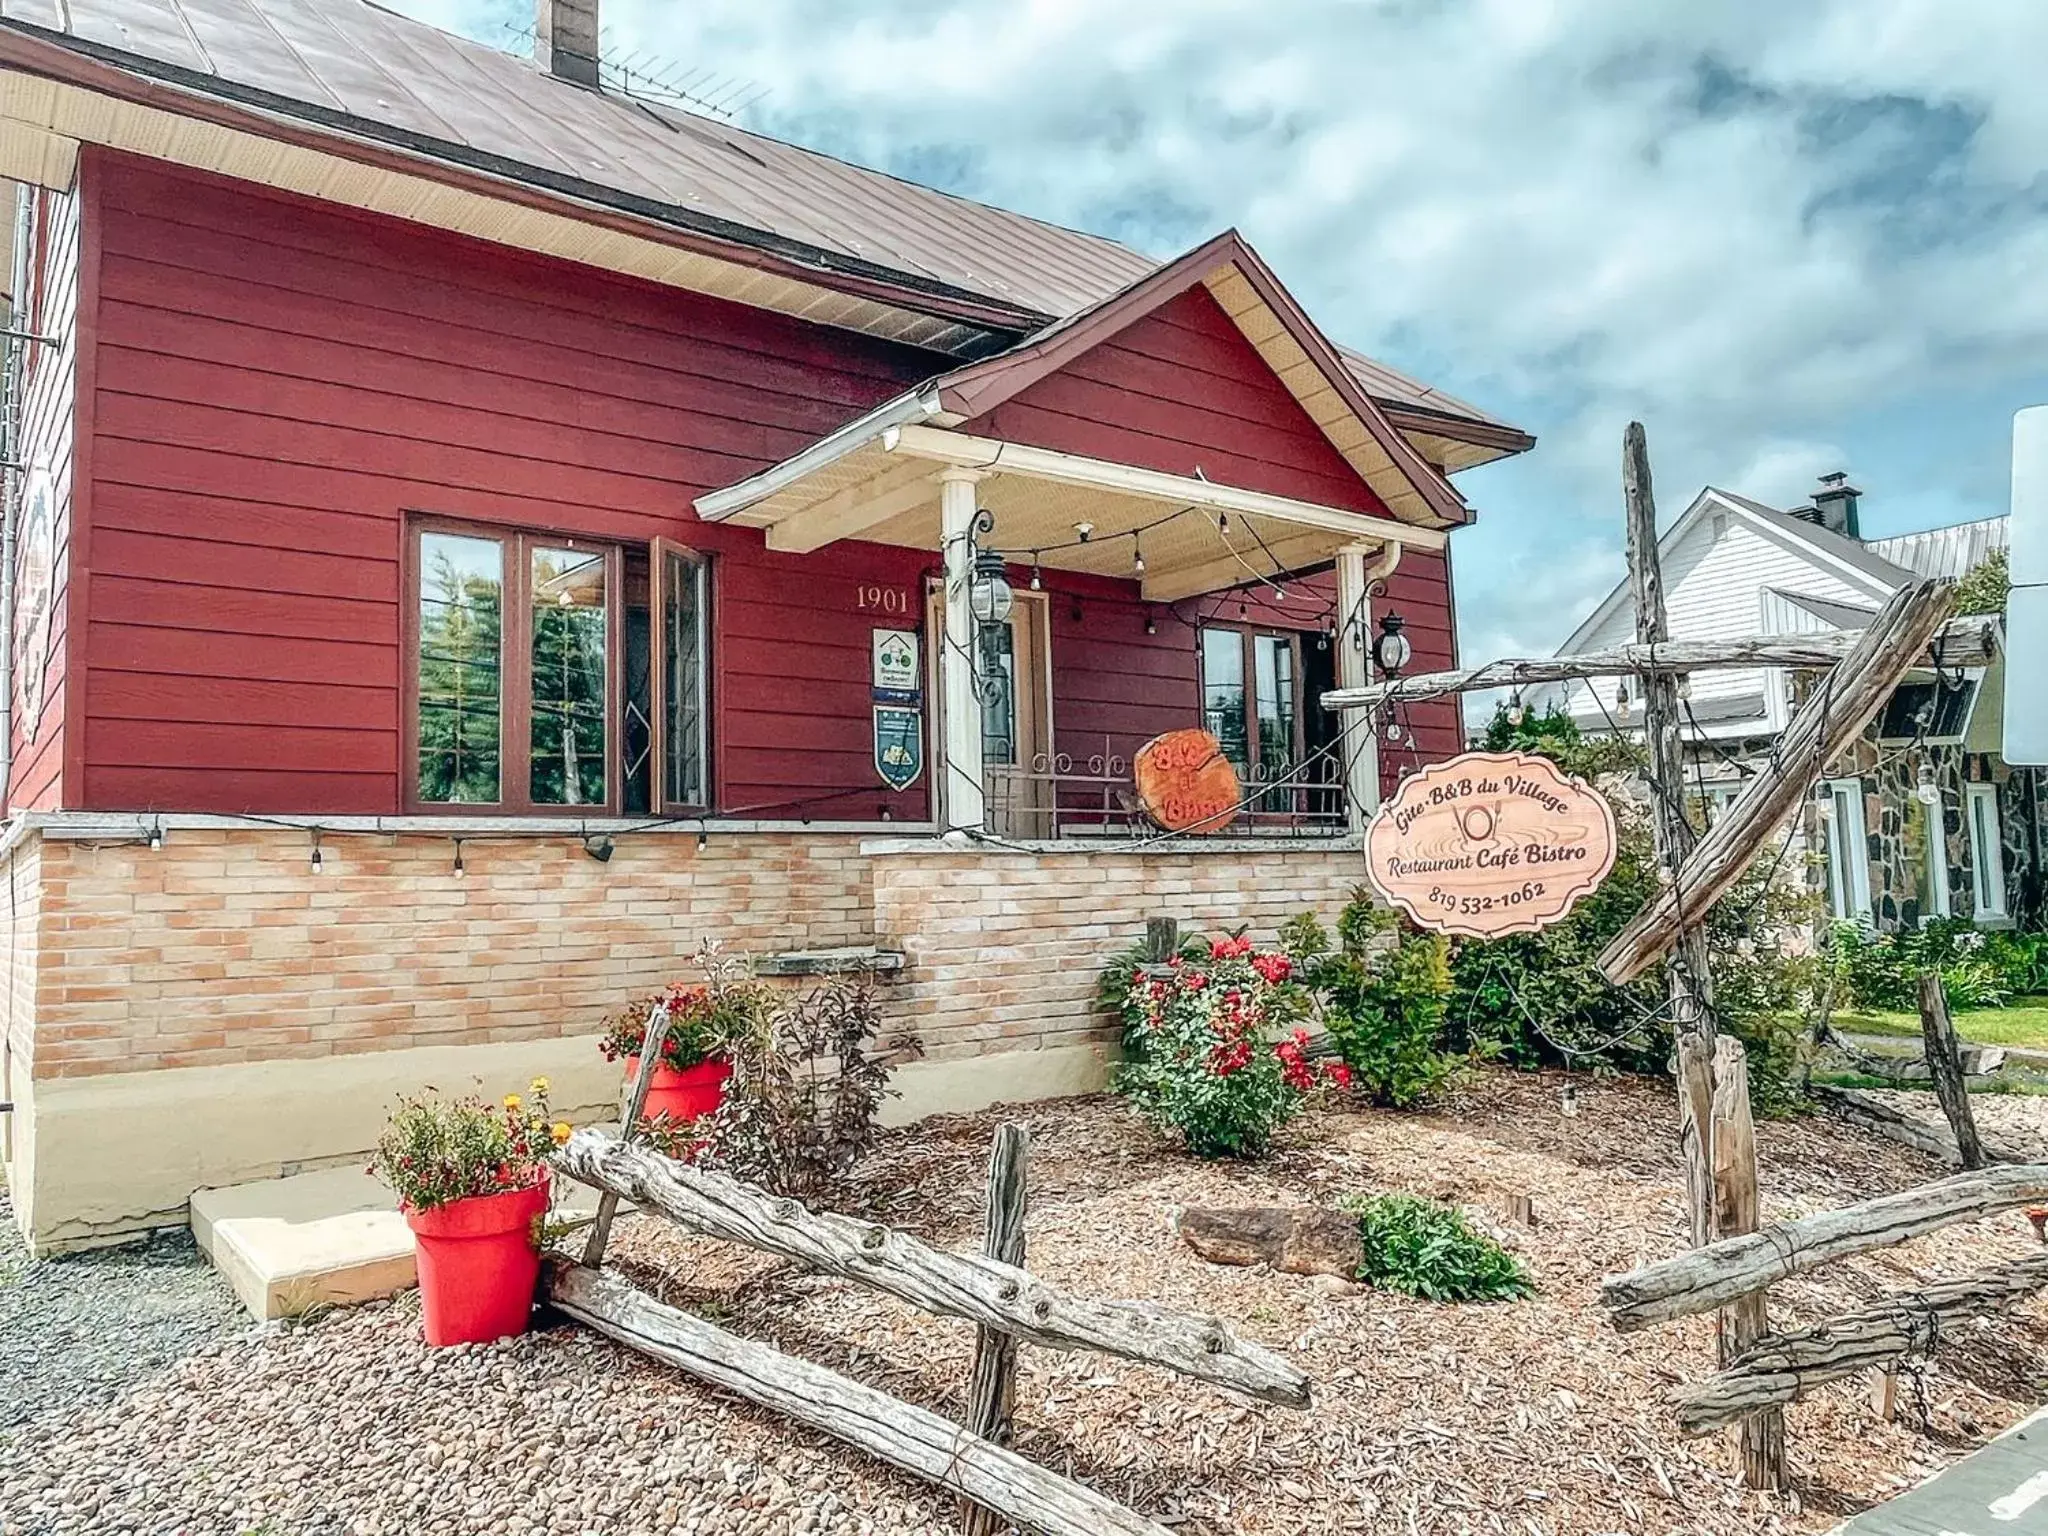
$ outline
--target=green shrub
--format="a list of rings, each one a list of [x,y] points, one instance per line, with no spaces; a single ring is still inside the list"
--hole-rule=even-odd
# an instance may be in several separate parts
[[[1915,929],[1882,934],[1852,923],[1836,923],[1829,942],[1851,1002],[1863,1009],[1915,1011],[1918,1006],[1918,977],[1926,970],[1938,970],[1950,1008],[1960,1010],[2000,1007],[2034,979],[2041,951],[2020,936],[1998,935],[2007,942],[1994,949],[1989,937],[1963,919],[1932,919]]]
[[[1562,921],[1536,934],[1456,942],[1451,953],[1450,1044],[1493,1048],[1510,1063],[1526,1068],[1557,1063],[1583,1069],[1664,1073],[1672,1050],[1667,981],[1660,965],[1620,989],[1607,982],[1595,963],[1604,946],[1654,897],[1661,885],[1647,809],[1640,801],[1610,793],[1617,820],[1617,858],[1608,878]],[[1804,941],[1817,916],[1817,897],[1803,889],[1799,867],[1772,849],[1716,904],[1707,925],[1717,1022],[1748,1047],[1753,1106],[1758,1114],[1780,1113],[1800,1102],[1801,1036],[1787,1021],[1803,1013],[1819,970]],[[1536,751],[1581,777],[1640,771],[1643,759],[1635,744],[1607,739],[1584,741],[1570,718],[1556,710],[1514,726],[1499,709],[1483,742],[1489,750]]]
[[[1290,925],[1286,937],[1298,947],[1303,979],[1315,995],[1330,1039],[1349,1069],[1355,1087],[1383,1106],[1406,1107],[1442,1089],[1466,1065],[1466,1058],[1445,1050],[1446,1005],[1452,991],[1447,940],[1405,927],[1393,912],[1375,905],[1369,891],[1356,889],[1339,922],[1339,949],[1331,954],[1312,918]]]
[[[1388,1194],[1346,1201],[1345,1208],[1358,1213],[1363,1252],[1356,1278],[1365,1283],[1434,1301],[1449,1302],[1512,1300],[1529,1294],[1534,1288],[1523,1266],[1497,1243],[1474,1230],[1458,1209],[1408,1194]]]
[[[1997,968],[2005,990],[2013,996],[2030,996],[2048,993],[2048,934],[2036,932],[1994,931],[1984,934],[1983,958]]]
[[[1127,980],[1119,1005],[1130,1047],[1111,1084],[1158,1129],[1179,1136],[1195,1156],[1255,1158],[1264,1154],[1276,1132],[1299,1112],[1309,1095],[1327,1080],[1341,1084],[1349,1075],[1343,1068],[1318,1072],[1307,1058],[1307,1030],[1294,1026],[1305,1010],[1305,994],[1293,978],[1294,960],[1282,951],[1258,951],[1249,938],[1238,936],[1183,950],[1156,974],[1115,961],[1102,987],[1108,993],[1113,977]]]

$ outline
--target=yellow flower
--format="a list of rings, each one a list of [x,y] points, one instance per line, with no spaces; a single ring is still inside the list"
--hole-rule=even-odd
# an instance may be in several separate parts
[[[522,1100],[520,1096],[515,1093],[506,1095],[503,1101],[503,1107],[509,1112],[516,1113],[521,1108]]]
[[[549,1091],[549,1083],[546,1077],[535,1077],[530,1084],[530,1092],[536,1097],[545,1097]]]
[[[551,1137],[556,1145],[564,1145],[571,1135],[571,1126],[565,1122],[558,1122],[551,1127]]]

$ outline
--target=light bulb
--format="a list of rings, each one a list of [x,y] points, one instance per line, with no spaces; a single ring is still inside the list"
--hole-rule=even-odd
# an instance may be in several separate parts
[[[1033,551],[1032,572],[1030,580],[1030,589],[1034,591],[1042,590],[1042,577],[1038,551]]]
[[[461,839],[456,839],[454,846],[454,856],[452,872],[454,877],[460,879],[466,877],[466,868],[464,863]]]
[[[1145,574],[1146,568],[1145,560],[1136,534],[1133,534],[1133,569],[1134,575],[1141,577]]]
[[[1091,538],[1094,531],[1094,525],[1090,522],[1083,521],[1073,525],[1079,541],[1085,543]]]
[[[163,833],[160,825],[153,825],[149,831],[146,839],[148,848],[152,851],[160,851],[163,846]]]
[[[1506,711],[1506,718],[1509,725],[1515,728],[1522,726],[1528,716],[1520,692],[1516,691],[1512,696]]]
[[[1918,771],[1915,793],[1918,800],[1924,805],[1931,807],[1939,805],[1941,801],[1941,794],[1931,765],[1923,762]]]
[[[1386,739],[1390,742],[1397,743],[1402,740],[1403,734],[1401,725],[1396,721],[1390,720],[1385,731]]]
[[[324,855],[319,835],[317,830],[313,835],[310,857],[310,871],[312,875],[317,876],[324,874]]]

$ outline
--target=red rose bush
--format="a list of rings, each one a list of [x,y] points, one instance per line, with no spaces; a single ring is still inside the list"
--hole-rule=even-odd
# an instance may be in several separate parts
[[[1180,1136],[1190,1152],[1203,1157],[1258,1157],[1312,1094],[1326,1084],[1344,1085],[1349,1073],[1340,1062],[1319,1067],[1308,1058],[1308,1031],[1294,1025],[1307,1011],[1307,996],[1293,978],[1293,961],[1283,952],[1258,950],[1249,938],[1240,936],[1213,941],[1204,959],[1199,949],[1174,957],[1164,967],[1137,968],[1122,1002],[1128,1058],[1113,1083],[1160,1131]]]

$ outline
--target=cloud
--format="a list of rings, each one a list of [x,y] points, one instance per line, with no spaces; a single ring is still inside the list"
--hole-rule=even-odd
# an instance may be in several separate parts
[[[832,0],[603,0],[610,42],[767,90],[747,126],[1169,255],[1226,225],[1242,227],[1331,334],[1522,422],[1543,439],[1532,456],[1465,477],[1482,524],[1459,537],[1460,609],[1467,655],[1554,645],[1619,572],[1618,449],[1628,419],[1647,423],[1667,517],[1708,480],[1781,503],[1799,498],[1822,468],[1851,468],[1884,527],[1985,512],[2004,414],[2048,393],[2047,96],[2035,77],[2048,48],[2048,8],[2033,0],[1830,0],[1644,5],[1631,0],[905,0],[883,8]],[[508,0],[410,0],[404,9],[488,38],[531,14]],[[1960,398],[1980,414],[1965,422],[1943,404]]]

